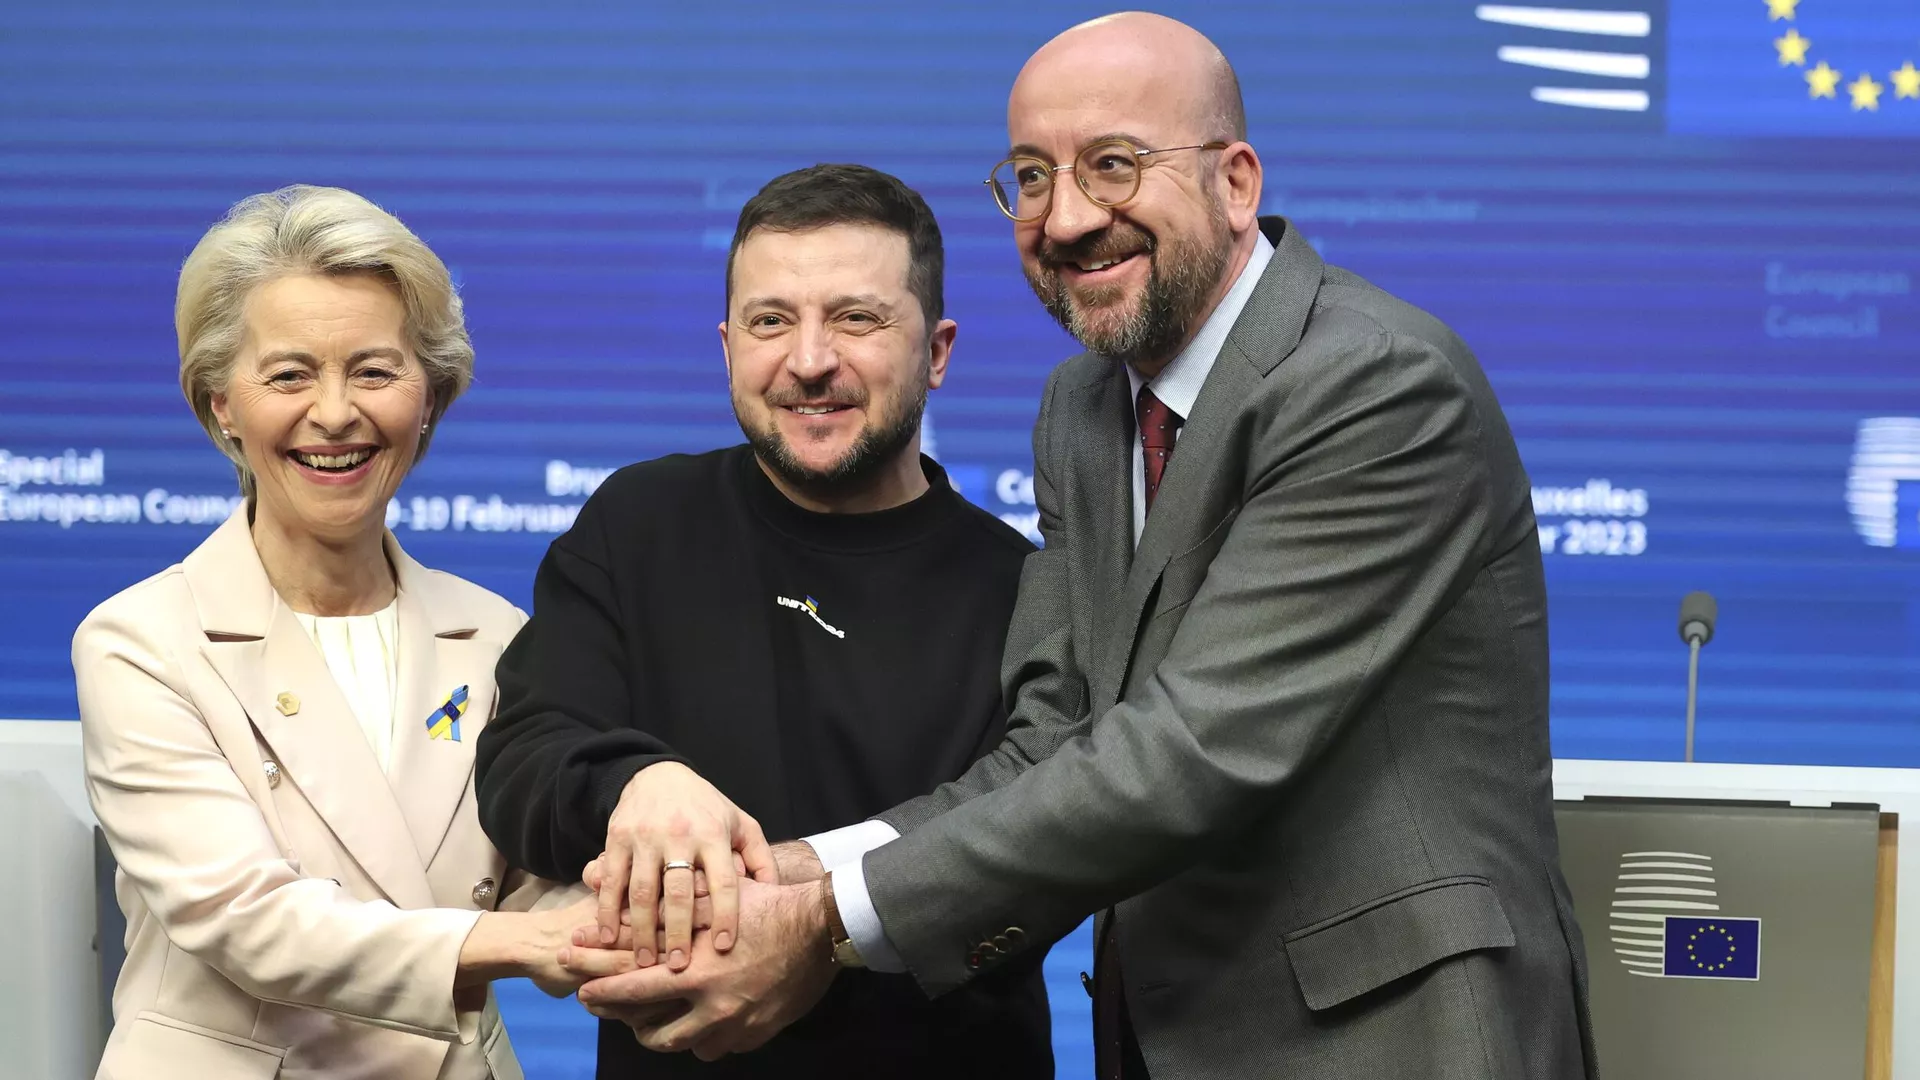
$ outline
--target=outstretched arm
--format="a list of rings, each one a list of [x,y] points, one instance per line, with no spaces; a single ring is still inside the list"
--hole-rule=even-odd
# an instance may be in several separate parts
[[[503,655],[498,668],[500,707],[477,743],[476,782],[482,826],[510,861],[547,877],[569,876],[604,853],[606,874],[599,892],[601,937],[610,944],[618,934],[623,906],[652,917],[663,894],[668,900],[661,919],[670,961],[684,966],[692,935],[693,869],[665,869],[680,861],[705,871],[713,896],[716,944],[724,952],[737,932],[738,882],[733,856],[738,851],[750,872],[773,879],[773,861],[759,824],[685,764],[664,741],[635,726],[627,679],[629,662],[598,514],[591,500],[571,531],[553,543],[536,576],[534,614]],[[636,959],[652,964],[655,936],[651,927],[639,936]]]

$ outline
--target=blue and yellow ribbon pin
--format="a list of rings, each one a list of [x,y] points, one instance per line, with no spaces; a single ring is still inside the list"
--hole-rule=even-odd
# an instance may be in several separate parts
[[[468,707],[469,695],[467,686],[463,685],[454,690],[446,701],[427,718],[426,725],[430,739],[437,740],[460,741],[460,719]]]

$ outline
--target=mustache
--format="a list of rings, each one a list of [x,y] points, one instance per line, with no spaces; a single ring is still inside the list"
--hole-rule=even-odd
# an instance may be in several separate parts
[[[1043,263],[1051,265],[1098,261],[1138,253],[1153,254],[1157,249],[1157,239],[1150,233],[1133,225],[1115,224],[1066,244],[1059,244],[1043,238],[1037,254]]]
[[[781,408],[803,405],[819,405],[824,404],[852,408],[864,407],[868,402],[868,395],[864,390],[854,387],[811,386],[798,384],[770,391],[763,398],[769,407]]]

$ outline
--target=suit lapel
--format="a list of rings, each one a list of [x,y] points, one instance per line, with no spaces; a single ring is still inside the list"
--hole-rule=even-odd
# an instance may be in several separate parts
[[[1126,681],[1145,608],[1165,567],[1176,554],[1198,543],[1230,507],[1219,503],[1236,500],[1240,484],[1229,455],[1241,451],[1233,432],[1261,378],[1279,364],[1298,344],[1322,280],[1324,265],[1315,251],[1279,218],[1261,222],[1276,250],[1207,375],[1190,416],[1186,418],[1113,609],[1097,626],[1118,628],[1101,656],[1098,687],[1111,695],[1095,694],[1101,712],[1115,704]],[[1124,451],[1126,467],[1131,467],[1131,446]],[[1229,480],[1232,492],[1218,490]]]
[[[278,603],[264,638],[258,641],[211,641],[204,648],[206,657],[237,697],[284,772],[372,880],[399,908],[431,906],[432,901],[421,866],[406,839],[405,821],[363,731],[321,657],[289,609]],[[282,711],[282,695],[291,695],[298,708],[289,715]]]
[[[1216,485],[1208,482],[1223,466],[1234,421],[1258,382],[1258,375],[1245,359],[1231,349],[1224,349],[1207,375],[1190,417],[1183,423],[1175,449],[1167,465],[1156,499],[1147,519],[1127,580],[1123,614],[1136,619],[1164,565],[1173,555],[1199,541],[1218,518],[1207,514],[1212,490]]]
[[[422,867],[431,865],[469,786],[474,763],[474,742],[494,708],[494,670],[500,643],[473,638],[478,627],[462,616],[456,601],[389,539],[388,554],[399,576],[398,618],[400,646],[394,741],[390,782]],[[441,729],[446,737],[433,737],[432,726],[440,711],[463,688],[467,704],[457,724]]]
[[[1100,375],[1077,388],[1070,396],[1065,435],[1071,449],[1075,482],[1069,486],[1068,528],[1075,538],[1076,562],[1084,560],[1086,593],[1089,598],[1095,640],[1103,642],[1089,669],[1093,699],[1110,704],[1119,691],[1111,675],[1127,644],[1106,631],[1116,625],[1122,609],[1122,585],[1133,562],[1131,445],[1132,430],[1128,380],[1117,365],[1111,365]]]
[[[1325,264],[1310,244],[1281,217],[1262,218],[1261,226],[1276,251],[1230,333],[1222,354],[1236,353],[1262,377],[1279,365],[1299,344],[1324,279]]]
[[[405,818],[359,724],[321,656],[292,612],[271,588],[253,545],[244,507],[184,562],[186,575],[208,637],[201,650],[244,709],[284,773],[325,822],[346,851],[395,905],[406,909],[432,906],[432,897],[422,866],[409,842]]]
[[[1125,630],[1115,635],[1102,685],[1113,688],[1113,698],[1105,703],[1110,708],[1126,683],[1140,626],[1155,587],[1172,556],[1202,540],[1228,507],[1220,506],[1221,470],[1231,466],[1232,430],[1242,404],[1253,391],[1259,378],[1250,365],[1230,350],[1224,350],[1208,374],[1167,466],[1128,572],[1112,624]]]

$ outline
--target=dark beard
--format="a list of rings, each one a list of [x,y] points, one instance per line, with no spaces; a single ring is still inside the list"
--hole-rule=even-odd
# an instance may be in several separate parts
[[[1161,245],[1152,234],[1121,222],[1068,246],[1042,245],[1040,273],[1025,271],[1030,287],[1056,321],[1088,350],[1110,359],[1135,365],[1169,361],[1190,337],[1206,313],[1205,306],[1224,274],[1230,257],[1231,239],[1223,207],[1216,199],[1209,207],[1210,234],[1203,242],[1183,241]],[[1143,250],[1149,261],[1149,278],[1142,298],[1133,312],[1124,316],[1117,327],[1102,327],[1075,304],[1057,269],[1063,263],[1095,260],[1118,252]]]
[[[929,388],[925,368],[912,394],[902,399],[901,407],[894,414],[870,423],[843,456],[826,469],[811,469],[799,461],[786,441],[771,423],[764,429],[755,429],[746,422],[736,401],[735,417],[756,457],[789,486],[816,501],[829,502],[863,491],[885,467],[897,459],[918,435]],[[795,400],[805,400],[810,396],[802,386]]]

